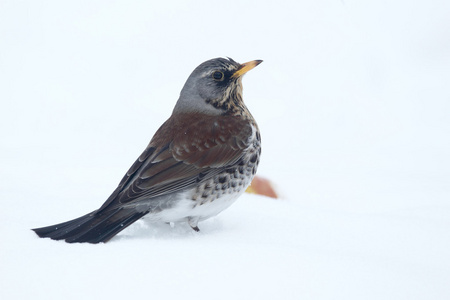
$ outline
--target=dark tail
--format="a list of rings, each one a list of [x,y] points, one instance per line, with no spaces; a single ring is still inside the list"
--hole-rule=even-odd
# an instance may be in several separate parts
[[[70,221],[46,227],[32,229],[38,236],[43,238],[48,237],[54,240],[64,240],[69,243],[81,243],[85,242],[90,243],[95,243],[106,242],[109,240],[121,231],[148,213],[146,212],[137,212],[133,209],[126,209],[122,207],[106,211],[96,211]]]

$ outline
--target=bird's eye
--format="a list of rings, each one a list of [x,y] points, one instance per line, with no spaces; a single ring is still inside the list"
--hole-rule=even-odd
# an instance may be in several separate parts
[[[219,71],[215,71],[212,75],[213,79],[217,81],[222,81],[224,78],[224,73],[223,73]]]

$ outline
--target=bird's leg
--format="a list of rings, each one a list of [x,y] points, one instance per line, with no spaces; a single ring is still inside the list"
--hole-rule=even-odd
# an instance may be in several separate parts
[[[201,231],[200,230],[197,225],[199,220],[198,216],[197,218],[195,218],[189,217],[188,219],[188,223],[193,230],[197,232]]]

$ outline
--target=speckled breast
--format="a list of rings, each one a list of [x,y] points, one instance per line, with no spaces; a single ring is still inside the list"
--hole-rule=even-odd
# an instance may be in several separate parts
[[[257,130],[252,136],[252,141],[247,149],[245,154],[237,163],[221,172],[197,187],[193,193],[192,198],[196,203],[194,207],[218,201],[236,200],[238,196],[243,193],[251,182],[256,172],[260,160],[261,148],[261,141],[259,132]]]

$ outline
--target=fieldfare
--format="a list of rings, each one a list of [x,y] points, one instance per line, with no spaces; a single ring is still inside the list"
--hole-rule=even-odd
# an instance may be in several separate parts
[[[242,76],[263,61],[257,60],[240,64],[229,58],[216,58],[203,63],[194,70],[187,80],[170,117],[157,131],[144,151],[130,168],[117,187],[101,207],[90,213],[70,221],[46,227],[34,229],[38,236],[74,243],[93,243],[106,242],[135,221],[145,216],[152,222],[187,222],[196,232],[198,222],[214,216],[230,206],[245,190],[251,182],[256,172],[261,152],[261,141],[258,126],[243,101],[242,94]]]

